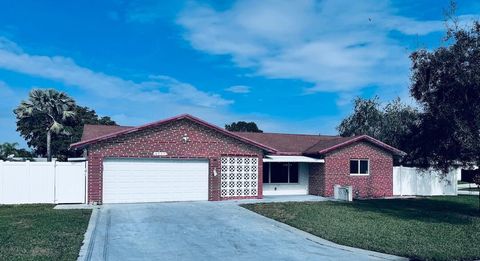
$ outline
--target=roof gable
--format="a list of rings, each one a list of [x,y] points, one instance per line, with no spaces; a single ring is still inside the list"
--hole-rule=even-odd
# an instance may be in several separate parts
[[[75,149],[87,146],[99,142],[107,140],[127,134],[136,132],[161,125],[180,120],[186,119],[208,128],[216,131],[230,137],[260,148],[269,152],[276,153],[275,149],[268,146],[233,133],[206,122],[188,114],[185,114],[163,120],[154,122],[136,127],[120,126],[105,128],[105,126],[97,127],[101,125],[86,125],[84,131],[87,130],[87,134],[83,133],[81,141],[71,144],[70,147]],[[95,134],[99,134],[101,136],[95,136]],[[84,135],[86,139],[83,139]]]
[[[338,149],[347,146],[356,142],[366,141],[379,147],[392,153],[392,154],[402,156],[406,153],[389,145],[371,137],[367,135],[359,135],[361,136],[343,137],[339,137],[339,139],[334,140],[326,142],[320,142],[316,144],[307,150],[306,149],[305,154],[324,154]]]

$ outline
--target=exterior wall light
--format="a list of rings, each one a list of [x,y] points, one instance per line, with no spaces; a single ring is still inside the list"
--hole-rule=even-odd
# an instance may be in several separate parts
[[[187,134],[184,134],[182,138],[183,143],[186,143],[190,141],[190,140]]]

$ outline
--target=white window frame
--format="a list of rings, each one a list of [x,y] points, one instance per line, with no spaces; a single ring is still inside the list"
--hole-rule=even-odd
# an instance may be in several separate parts
[[[369,176],[370,174],[370,161],[367,157],[367,159],[363,158],[353,158],[349,160],[349,173],[350,171],[350,165],[351,161],[357,161],[358,167],[358,173],[350,173],[350,176]],[[362,161],[367,161],[367,172],[366,174],[360,173],[360,162]]]
[[[289,164],[288,167],[287,174],[288,172],[288,182],[284,183],[272,183],[271,180],[271,169],[272,171],[271,163],[273,162],[268,162],[269,167],[268,170],[268,182],[264,182],[262,183],[269,184],[277,185],[286,184],[299,184],[300,180],[300,165],[299,163],[297,166],[299,169],[297,170],[298,176],[297,182],[290,182],[290,169],[292,166],[292,162],[284,162],[288,164]]]

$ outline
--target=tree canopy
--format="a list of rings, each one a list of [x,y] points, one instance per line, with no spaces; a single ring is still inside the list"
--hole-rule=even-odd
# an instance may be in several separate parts
[[[68,119],[73,118],[75,114],[74,109],[76,105],[74,100],[65,93],[57,91],[53,89],[33,89],[29,94],[28,99],[21,102],[19,106],[14,110],[17,120],[17,126],[27,123],[34,124],[43,129],[47,134],[42,138],[46,140],[46,154],[49,162],[51,159],[51,134],[57,134],[68,135],[69,133],[64,124]],[[23,128],[19,128],[22,136],[29,137],[34,134],[27,129]]]
[[[384,114],[380,105],[379,98],[375,97],[371,99],[364,99],[357,97],[354,101],[354,110],[352,114],[343,120],[337,128],[340,135],[345,137],[357,135],[361,135],[365,134],[378,139],[382,139],[383,123],[383,114]]]
[[[117,125],[110,117],[99,117],[93,109],[77,105],[72,98],[73,104],[70,109],[71,111],[71,116],[64,119],[60,118],[61,126],[61,131],[51,133],[51,146],[52,156],[60,159],[64,159],[68,157],[75,157],[81,155],[81,151],[75,151],[69,150],[70,144],[80,140],[83,130],[83,124]],[[31,117],[23,117],[19,114],[26,109],[18,109],[22,107],[23,101],[22,104],[14,111],[17,116],[17,129],[27,142],[28,145],[36,155],[43,156],[47,156],[47,140],[46,140],[48,129],[45,124],[45,122],[49,122],[49,115],[42,113],[36,113]]]
[[[412,73],[410,90],[411,94],[418,102],[422,110],[419,127],[417,128],[418,154],[426,165],[446,171],[451,167],[460,164],[465,166],[480,165],[480,23],[476,20],[471,27],[465,28],[456,27],[449,29],[446,40],[449,45],[432,50],[422,49],[411,53],[412,67]]]
[[[2,143],[4,144],[0,144],[0,160],[8,160],[11,156],[15,157],[19,157],[29,159],[33,158],[33,156],[31,152],[26,150],[27,149],[18,148],[19,143]]]
[[[255,122],[251,122],[239,121],[237,122],[232,122],[231,124],[227,124],[225,125],[225,129],[229,131],[244,132],[262,132],[264,131],[260,130]]]
[[[354,101],[354,110],[352,114],[343,120],[337,128],[338,131],[341,136],[368,135],[406,152],[407,156],[400,160],[402,164],[410,165],[414,164],[415,149],[415,145],[412,141],[413,133],[412,131],[418,122],[419,116],[419,112],[413,107],[403,104],[399,98],[392,101],[383,106],[381,104],[378,97],[367,99],[357,97]]]

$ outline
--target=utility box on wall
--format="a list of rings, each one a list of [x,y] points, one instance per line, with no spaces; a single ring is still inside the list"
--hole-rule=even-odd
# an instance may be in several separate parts
[[[353,199],[353,193],[352,186],[348,186],[334,185],[334,198],[338,200],[348,201],[352,201]]]

